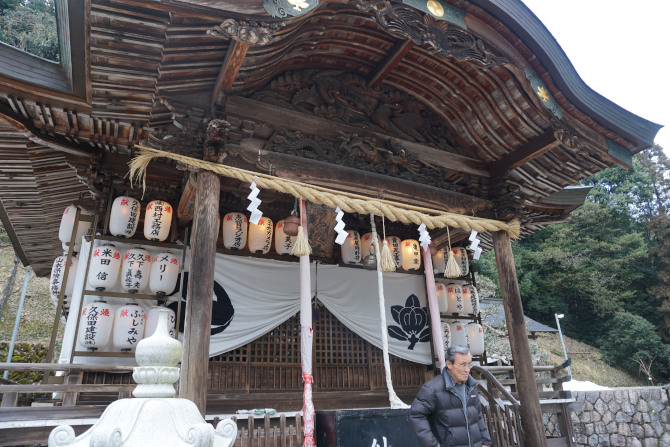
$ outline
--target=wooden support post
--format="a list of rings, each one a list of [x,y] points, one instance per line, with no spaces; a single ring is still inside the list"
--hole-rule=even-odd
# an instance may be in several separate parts
[[[217,174],[209,171],[200,171],[197,175],[196,200],[191,242],[191,257],[189,271],[192,279],[188,283],[185,316],[184,338],[179,395],[194,402],[203,416],[205,415],[208,378],[208,366],[210,339],[210,324],[212,316],[212,307],[215,257],[218,232],[218,211],[220,192],[220,180]]]
[[[545,433],[538,393],[536,386],[533,367],[526,330],[523,310],[509,235],[503,231],[492,232],[494,247],[505,313],[514,365],[514,369],[521,406],[521,417],[525,435],[525,444],[534,447],[547,447],[547,441]]]

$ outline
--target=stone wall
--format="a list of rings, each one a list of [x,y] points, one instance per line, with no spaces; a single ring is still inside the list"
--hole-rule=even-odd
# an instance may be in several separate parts
[[[575,411],[571,414],[577,445],[581,446],[626,447],[670,447],[670,418],[669,389],[657,387],[651,388],[631,388],[596,391],[573,391],[572,396],[576,398]]]

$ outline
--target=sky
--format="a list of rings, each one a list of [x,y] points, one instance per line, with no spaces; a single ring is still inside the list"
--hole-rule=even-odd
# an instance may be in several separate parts
[[[670,0],[638,0],[634,2],[618,0],[522,0],[528,7],[545,25],[563,49],[584,82],[595,91],[627,110],[655,123],[664,125],[655,138],[655,142],[664,148],[665,153],[670,156],[670,77]]]

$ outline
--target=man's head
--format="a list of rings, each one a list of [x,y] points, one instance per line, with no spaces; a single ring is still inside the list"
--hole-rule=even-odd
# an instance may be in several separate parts
[[[456,383],[461,383],[467,381],[471,366],[472,357],[467,347],[459,345],[453,345],[446,351],[446,365],[450,374]]]

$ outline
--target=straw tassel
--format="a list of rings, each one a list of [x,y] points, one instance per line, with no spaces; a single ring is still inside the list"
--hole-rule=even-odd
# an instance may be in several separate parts
[[[450,239],[449,229],[447,226],[448,242],[449,248],[448,257],[444,274],[446,278],[457,278],[462,276],[462,272],[458,263],[455,259],[452,249]]]
[[[304,232],[302,224],[298,228],[298,233],[292,252],[293,255],[298,257],[303,256],[310,255],[312,251]]]
[[[396,264],[392,254],[389,247],[388,241],[384,238],[383,245],[381,250],[380,263],[380,267],[382,272],[394,272],[396,269]]]

